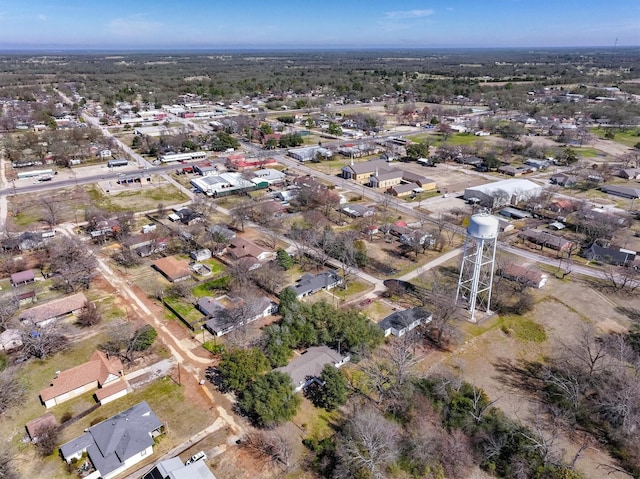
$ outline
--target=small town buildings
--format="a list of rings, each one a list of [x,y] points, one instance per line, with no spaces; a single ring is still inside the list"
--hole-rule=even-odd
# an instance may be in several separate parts
[[[301,162],[305,162],[310,161],[314,159],[319,155],[325,158],[330,158],[333,156],[333,152],[331,150],[317,146],[310,146],[308,147],[303,147],[291,149],[287,150],[287,154],[293,158]]]
[[[224,196],[252,190],[259,186],[243,177],[240,173],[232,172],[227,172],[214,175],[210,175],[189,180],[191,185],[208,196]],[[265,188],[269,185],[265,182],[263,182]]]
[[[549,276],[537,270],[512,263],[508,263],[505,267],[498,270],[499,275],[507,279],[517,282],[526,286],[537,288],[542,288],[546,283]]]
[[[436,181],[430,178],[424,176],[407,171],[403,171],[403,181],[410,183],[414,183],[424,190],[428,191],[436,189]]]
[[[35,281],[35,275],[33,269],[23,271],[12,274],[10,278],[11,284],[15,287],[33,282]]]
[[[370,160],[370,161],[355,163],[352,160],[351,164],[342,168],[342,178],[352,180],[358,184],[366,184],[370,182],[370,177],[376,175],[376,171],[388,170],[389,168],[387,164],[384,160]]]
[[[254,179],[258,179],[259,181],[263,181],[270,185],[283,184],[286,178],[286,174],[278,170],[274,169],[260,169],[253,171]]]
[[[411,308],[403,311],[397,311],[384,318],[378,325],[383,331],[385,336],[393,335],[397,337],[401,337],[421,324],[428,324],[432,319],[432,315],[423,309],[421,308]]]
[[[530,212],[511,207],[505,207],[500,210],[499,214],[508,218],[521,219],[530,218],[532,216]]]
[[[369,184],[372,188],[387,189],[400,184],[403,178],[403,172],[399,170],[383,170],[374,174],[370,177]]]
[[[466,188],[463,196],[465,200],[470,201],[475,200],[483,206],[492,208],[509,204],[514,205],[522,201],[525,201],[537,195],[542,191],[541,187],[532,181],[520,179],[509,179],[467,188]]]
[[[35,306],[23,311],[19,316],[20,322],[27,322],[35,326],[41,327],[60,319],[76,313],[82,309],[87,304],[87,299],[83,293],[78,293]]]
[[[208,233],[213,236],[217,236],[220,238],[230,242],[232,240],[236,237],[236,233],[230,229],[223,225],[215,224],[207,228]]]
[[[163,424],[146,402],[142,401],[131,408],[88,428],[85,433],[60,447],[60,451],[63,458],[69,464],[75,459],[79,459],[86,453],[95,470],[84,479],[111,479],[153,454],[154,439],[163,432]]]
[[[40,398],[45,407],[49,408],[97,388],[105,388],[118,383],[118,387],[109,389],[112,394],[103,397],[105,403],[127,394],[127,382],[120,379],[122,374],[123,366],[119,358],[115,357],[110,357],[101,351],[96,350],[88,362],[70,369],[58,372],[49,387],[40,391]]]
[[[209,469],[204,460],[199,460],[189,463],[183,463],[178,456],[158,462],[153,469],[141,477],[141,479],[216,479],[215,475]]]
[[[298,299],[308,296],[324,289],[329,290],[342,284],[342,279],[334,270],[328,270],[314,275],[306,272],[297,282],[295,285],[289,286],[290,289],[294,291]]]
[[[515,167],[510,165],[505,165],[498,168],[497,172],[510,176],[521,176],[525,174],[531,173],[533,171],[533,167],[523,165]]]
[[[154,261],[153,265],[157,271],[158,271],[171,282],[177,282],[189,279],[191,276],[191,272],[188,266],[188,261],[180,260],[172,256],[162,258]]]
[[[418,184],[414,183],[404,183],[393,186],[386,192],[392,195],[398,197],[403,197],[416,194],[422,192],[423,190]]]
[[[319,378],[325,365],[330,364],[338,368],[350,361],[350,356],[343,356],[336,351],[326,346],[317,346],[309,348],[299,356],[291,360],[287,366],[277,368],[274,370],[287,374],[291,377],[294,387],[294,391],[299,392],[314,382],[321,383]]]

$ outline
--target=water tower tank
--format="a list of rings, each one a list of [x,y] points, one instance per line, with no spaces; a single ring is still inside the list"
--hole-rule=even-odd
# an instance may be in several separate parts
[[[486,214],[477,214],[472,216],[471,215],[470,223],[467,229],[468,235],[476,239],[494,239],[498,236],[499,222],[496,217]]]

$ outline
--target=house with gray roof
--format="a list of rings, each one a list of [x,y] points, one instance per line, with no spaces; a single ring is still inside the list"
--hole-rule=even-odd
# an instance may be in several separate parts
[[[612,247],[605,242],[596,239],[589,248],[585,249],[583,254],[589,261],[596,261],[621,266],[629,265],[635,261],[637,254],[635,251]]]
[[[609,185],[605,185],[600,188],[601,191],[610,194],[622,197],[631,199],[635,199],[640,198],[640,188],[627,187],[621,186]]]
[[[411,308],[403,311],[397,311],[386,317],[378,324],[384,333],[385,337],[391,335],[398,337],[401,337],[421,324],[428,324],[432,319],[432,315],[423,309],[421,308]]]
[[[295,391],[299,392],[314,382],[321,384],[319,378],[325,365],[330,364],[338,368],[350,361],[350,356],[343,356],[336,351],[326,346],[318,346],[309,348],[299,356],[291,360],[287,366],[274,369],[289,375],[292,379]]]
[[[308,273],[304,274],[297,282],[297,284],[287,287],[294,291],[298,299],[311,295],[323,289],[329,290],[341,284],[342,284],[342,279],[334,270],[328,270],[315,275]]]
[[[163,433],[163,424],[151,409],[146,401],[142,401],[129,409],[95,425],[88,428],[84,434],[61,446],[60,451],[65,461],[70,464],[73,459],[80,459],[85,452],[96,471],[85,477],[93,479],[110,479],[114,477],[153,454],[154,438]]]

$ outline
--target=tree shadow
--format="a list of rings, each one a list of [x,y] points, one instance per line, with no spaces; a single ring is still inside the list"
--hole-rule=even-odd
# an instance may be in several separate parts
[[[502,357],[497,359],[492,363],[499,374],[495,377],[496,380],[508,387],[520,391],[524,391],[534,396],[538,396],[545,386],[541,378],[541,370],[543,366],[541,363],[537,362],[522,360],[516,360]]]

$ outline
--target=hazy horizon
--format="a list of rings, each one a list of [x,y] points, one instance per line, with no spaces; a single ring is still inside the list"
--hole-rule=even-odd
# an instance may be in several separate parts
[[[0,0],[0,51],[64,50],[114,51],[239,50],[320,50],[522,48],[526,49],[640,46],[640,3],[636,0],[619,0],[609,3],[593,0],[483,0],[451,0],[444,5],[440,2],[419,0],[392,1],[388,0],[311,0],[301,5],[278,0],[267,3],[250,0],[223,3],[189,0],[179,2],[164,0],[93,2],[69,0],[63,4],[53,4],[46,0],[31,0],[28,9],[21,4]]]

